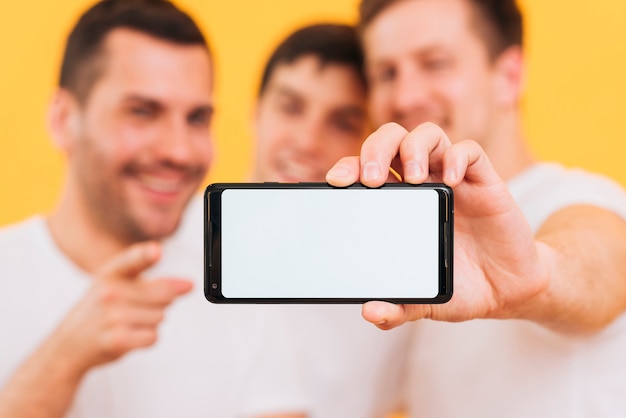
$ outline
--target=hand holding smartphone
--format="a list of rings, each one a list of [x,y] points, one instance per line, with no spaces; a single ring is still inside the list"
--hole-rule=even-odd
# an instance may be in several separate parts
[[[337,188],[324,183],[223,183],[210,185],[205,191],[205,296],[213,303],[363,303],[370,300],[382,300],[397,303],[445,303],[452,297],[453,199],[452,189],[442,184],[389,184],[373,189],[357,184],[344,188]]]

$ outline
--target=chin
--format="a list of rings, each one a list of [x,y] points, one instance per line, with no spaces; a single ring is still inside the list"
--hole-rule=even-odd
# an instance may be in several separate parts
[[[178,224],[170,228],[162,228],[147,230],[142,231],[142,237],[141,241],[152,241],[150,240],[160,241],[168,238],[176,232],[178,228]]]
[[[182,214],[169,214],[165,216],[162,214],[157,214],[142,222],[137,222],[137,228],[138,236],[135,238],[142,238],[141,241],[152,240],[160,240],[165,239],[172,235],[176,232],[180,225],[182,217]]]

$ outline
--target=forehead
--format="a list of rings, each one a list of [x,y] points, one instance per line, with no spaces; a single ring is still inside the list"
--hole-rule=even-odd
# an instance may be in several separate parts
[[[181,45],[159,39],[137,31],[122,28],[114,30],[108,34],[103,43],[103,73],[94,86],[92,93],[106,88],[109,92],[130,93],[163,100],[172,100],[210,102],[213,90],[212,81],[212,66],[208,51],[201,45]]]
[[[290,92],[308,100],[316,100],[330,105],[345,102],[360,103],[365,101],[365,88],[360,79],[356,69],[347,64],[335,63],[322,63],[320,59],[313,55],[305,55],[289,63],[281,63],[276,66],[271,76],[265,93]]]
[[[478,41],[478,36],[472,25],[473,17],[472,7],[467,0],[401,0],[386,8],[369,23],[364,31],[364,40],[366,56],[370,58],[374,55],[392,55],[402,51],[408,46],[418,49],[422,48],[443,46],[450,47],[460,47],[468,41]]]

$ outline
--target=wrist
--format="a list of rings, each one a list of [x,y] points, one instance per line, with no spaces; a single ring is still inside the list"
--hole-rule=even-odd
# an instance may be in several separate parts
[[[63,382],[67,384],[78,384],[91,367],[85,361],[81,361],[81,357],[79,353],[63,344],[55,337],[52,337],[43,344],[38,351],[38,356],[41,368],[57,382]]]
[[[546,244],[540,241],[535,241],[536,253],[535,261],[531,267],[524,276],[518,278],[523,284],[526,290],[522,292],[526,295],[525,299],[520,301],[516,306],[511,309],[505,319],[518,319],[529,320],[535,322],[544,323],[548,326],[555,319],[547,312],[554,307],[553,292],[553,266],[558,255],[555,250]]]

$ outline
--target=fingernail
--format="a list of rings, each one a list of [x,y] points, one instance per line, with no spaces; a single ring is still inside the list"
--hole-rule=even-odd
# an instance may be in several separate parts
[[[174,287],[176,291],[185,291],[185,292],[190,290],[193,288],[193,284],[188,281],[178,280],[174,282],[173,283],[173,287]]]
[[[405,168],[405,176],[403,176],[407,179],[415,179],[420,178],[422,173],[420,165],[418,161],[410,161],[406,163]]]
[[[363,171],[362,176],[364,181],[370,181],[377,180],[380,176],[381,171],[379,166],[378,163],[374,162],[368,162],[363,165]]]
[[[159,256],[159,247],[157,243],[155,242],[149,242],[144,248],[144,254],[147,259],[153,259]]]
[[[349,168],[343,165],[338,165],[334,167],[328,172],[328,176],[337,177],[347,177],[350,173],[350,172]]]

